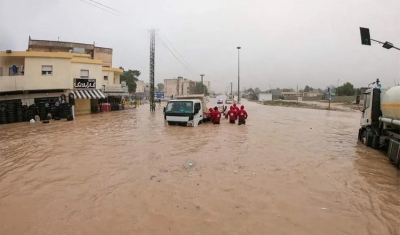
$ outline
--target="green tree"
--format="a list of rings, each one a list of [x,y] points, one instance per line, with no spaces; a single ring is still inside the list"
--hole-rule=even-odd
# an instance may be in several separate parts
[[[209,95],[208,91],[206,86],[200,82],[196,82],[194,87],[193,89],[193,93],[196,94],[203,94],[203,90],[205,95]]]
[[[335,95],[344,96],[354,96],[356,93],[356,89],[354,89],[354,87],[351,83],[347,82],[345,83],[341,86],[340,85],[337,89],[337,94]]]
[[[261,91],[258,87],[254,89],[254,92],[257,94],[261,92]]]
[[[125,81],[128,87],[128,90],[130,94],[135,93],[137,85],[136,86],[136,81],[138,81],[138,77],[140,76],[141,72],[137,70],[131,70],[125,71],[123,67],[121,67],[119,68],[123,70],[123,72],[120,76],[120,82]]]
[[[157,87],[158,92],[160,92],[164,91],[164,84],[163,83],[159,83],[158,82]]]
[[[313,88],[307,85],[306,85],[304,89],[304,92],[309,92],[313,91]]]

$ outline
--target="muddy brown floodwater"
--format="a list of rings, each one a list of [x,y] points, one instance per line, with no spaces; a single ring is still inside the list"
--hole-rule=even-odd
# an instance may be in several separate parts
[[[22,123],[0,126],[0,235],[91,234],[95,235],[116,234],[201,234],[232,235],[236,234],[357,235],[400,235],[400,172],[389,163],[383,153],[366,148],[357,142],[359,119],[358,113],[265,106],[247,102],[246,107],[250,117],[246,126],[230,125],[225,121],[219,126],[207,124],[194,128],[168,126],[164,124],[162,109],[157,107],[156,114],[150,114],[148,106],[143,106],[139,109],[78,117],[74,122],[54,121],[49,124],[37,124]]]

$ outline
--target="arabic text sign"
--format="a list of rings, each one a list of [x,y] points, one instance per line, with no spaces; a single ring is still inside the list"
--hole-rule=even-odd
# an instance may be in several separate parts
[[[75,78],[74,81],[74,88],[87,88],[85,89],[92,88],[96,88],[96,79],[89,79]]]

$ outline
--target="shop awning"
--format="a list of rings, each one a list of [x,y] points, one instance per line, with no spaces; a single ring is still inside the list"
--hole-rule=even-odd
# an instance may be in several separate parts
[[[106,98],[106,97],[102,91],[100,90],[86,89],[82,89],[84,90],[72,90],[72,92],[75,96],[75,99],[97,99]]]
[[[125,92],[106,92],[104,93],[108,96],[114,96],[119,97],[126,96],[130,96],[130,94]]]

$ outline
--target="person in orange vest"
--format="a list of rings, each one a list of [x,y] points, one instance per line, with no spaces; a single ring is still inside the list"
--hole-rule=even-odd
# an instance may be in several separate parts
[[[242,105],[240,109],[237,113],[237,115],[239,120],[238,121],[238,125],[243,125],[241,124],[245,125],[246,120],[248,116],[247,112],[244,110],[244,106]]]
[[[212,120],[213,124],[220,124],[221,114],[219,110],[218,111],[218,107],[215,107],[214,109],[213,116]]]

